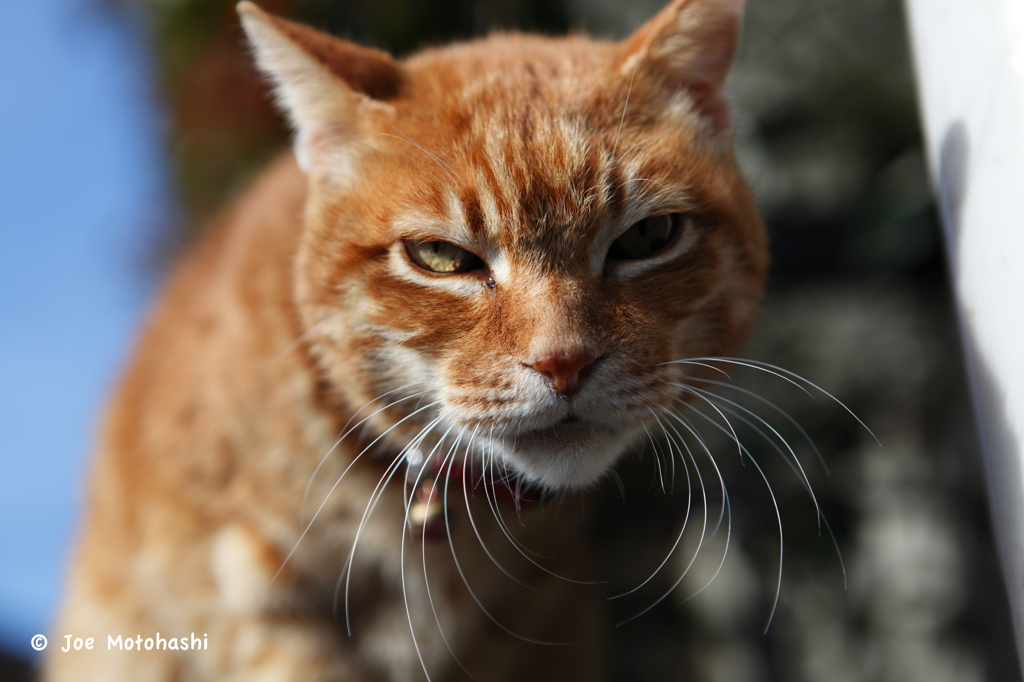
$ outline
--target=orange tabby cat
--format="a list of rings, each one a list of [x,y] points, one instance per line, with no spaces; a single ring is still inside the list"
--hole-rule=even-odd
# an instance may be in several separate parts
[[[172,276],[107,415],[84,527],[63,612],[51,641],[92,637],[93,649],[51,649],[44,676],[52,681],[288,680],[586,680],[600,677],[601,613],[574,504],[537,501],[539,495],[570,497],[594,484],[684,396],[681,384],[694,367],[669,361],[734,353],[744,341],[761,292],[766,265],[764,226],[732,156],[729,112],[721,87],[735,49],[743,0],[676,0],[622,43],[508,34],[421,52],[401,62],[240,4],[238,9],[261,69],[271,78],[296,131],[295,155],[280,160],[227,212]]]

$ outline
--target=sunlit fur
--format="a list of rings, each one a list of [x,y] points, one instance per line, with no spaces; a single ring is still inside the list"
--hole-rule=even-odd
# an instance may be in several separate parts
[[[107,415],[90,496],[90,506],[58,631],[96,637],[102,651],[51,656],[46,673],[50,680],[250,680],[460,679],[464,669],[484,680],[593,679],[599,666],[599,607],[520,551],[516,541],[561,557],[557,572],[585,580],[587,557],[570,504],[528,510],[514,543],[501,523],[481,531],[497,507],[489,492],[471,495],[463,479],[437,482],[472,521],[448,526],[444,543],[412,543],[408,537],[406,459],[425,455],[440,463],[464,462],[484,482],[510,476],[567,496],[593,485],[631,448],[659,433],[688,394],[685,378],[708,373],[706,364],[673,361],[737,353],[747,334],[762,288],[766,262],[764,227],[731,153],[730,115],[720,87],[735,48],[741,1],[677,0],[622,43],[508,34],[421,52],[401,62],[273,17],[244,2],[240,10],[256,56],[296,128],[296,157],[279,160],[235,205],[173,274]],[[681,235],[664,250],[642,260],[607,261],[609,245],[636,221],[660,213],[680,213]],[[408,259],[404,240],[445,240],[480,256],[487,268],[449,276],[427,272]],[[208,633],[210,652],[105,652],[105,633],[194,632]],[[570,390],[557,391],[541,368],[546,358],[591,358]],[[516,577],[536,590],[511,598],[501,567],[520,561]],[[580,643],[578,647],[539,647],[522,639]]]

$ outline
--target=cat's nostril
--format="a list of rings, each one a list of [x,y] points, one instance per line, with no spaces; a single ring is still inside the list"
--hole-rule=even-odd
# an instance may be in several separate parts
[[[556,392],[563,394],[570,392],[578,386],[583,371],[591,365],[597,359],[596,355],[587,351],[569,354],[553,354],[531,362],[529,366],[543,375],[549,380]]]

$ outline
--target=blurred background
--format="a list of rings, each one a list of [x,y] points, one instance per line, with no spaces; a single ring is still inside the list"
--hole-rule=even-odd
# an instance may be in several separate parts
[[[935,212],[922,149],[904,17],[899,0],[748,0],[744,37],[729,88],[737,113],[736,151],[765,212],[772,238],[773,267],[769,292],[748,356],[799,373],[843,402],[874,432],[882,446],[841,405],[814,389],[805,392],[772,374],[737,368],[729,380],[791,414],[820,452],[777,409],[726,386],[718,392],[760,414],[792,448],[804,468],[827,526],[819,523],[815,503],[781,451],[790,452],[766,425],[737,426],[749,459],[712,427],[701,428],[728,484],[731,523],[706,542],[682,582],[702,529],[699,507],[664,572],[638,593],[608,603],[615,621],[626,620],[668,592],[667,599],[611,634],[612,680],[981,682],[1021,680],[996,557]],[[0,649],[0,680],[30,679],[37,655],[28,644],[32,634],[48,632],[77,518],[94,423],[148,300],[169,262],[199,234],[211,214],[287,144],[287,134],[247,56],[231,0],[40,0],[8,4],[0,12],[0,61],[6,74],[0,110],[0,217],[7,256],[0,271]],[[266,0],[263,8],[401,56],[421,46],[508,28],[558,34],[575,29],[620,39],[663,6],[658,0]],[[622,490],[612,482],[587,502],[611,595],[641,583],[671,548],[687,511],[686,481],[681,466],[663,494],[653,454],[621,467]],[[722,499],[708,482],[712,528]],[[717,571],[727,536],[728,555],[712,585],[699,591]],[[784,556],[779,588],[779,525]]]

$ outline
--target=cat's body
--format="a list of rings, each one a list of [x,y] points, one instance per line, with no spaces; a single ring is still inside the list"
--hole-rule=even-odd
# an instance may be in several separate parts
[[[51,652],[52,678],[82,680],[262,679],[256,671],[280,670],[279,680],[374,679],[384,667],[397,679],[415,679],[421,668],[408,634],[399,566],[403,520],[401,475],[386,490],[359,543],[349,608],[355,638],[346,637],[343,597],[334,594],[361,517],[386,465],[366,457],[347,473],[280,576],[267,587],[301,533],[302,511],[307,521],[359,449],[340,447],[324,462],[307,497],[305,487],[323,455],[332,448],[348,417],[322,396],[304,353],[286,350],[303,332],[286,305],[246,305],[246,301],[288,300],[297,233],[287,227],[300,224],[306,181],[291,159],[285,159],[261,180],[198,252],[179,268],[159,308],[175,313],[156,315],[104,427],[104,457],[99,460],[88,525],[73,576],[71,600],[52,641],[63,642],[63,634],[95,638],[95,651]],[[513,649],[524,644],[491,626],[459,585],[447,540],[427,542],[432,595],[450,643],[462,662],[478,648]],[[557,591],[538,592],[534,607],[519,611],[504,604],[509,580],[466,546],[471,527],[464,520],[452,529],[463,568],[474,576],[474,591],[510,629],[559,642],[566,634],[530,626],[533,608],[544,621],[568,606]],[[407,582],[421,646],[436,674],[453,665],[432,617],[423,589],[420,543],[408,543]],[[158,631],[163,637],[204,636],[209,648],[196,652],[107,650],[107,636],[155,638]],[[540,674],[541,668],[523,671],[506,658],[498,669],[510,671],[509,680]],[[569,506],[558,515],[570,550],[575,542]],[[490,515],[483,498],[477,497],[475,516]],[[535,586],[544,574],[521,577]],[[529,643],[530,654],[551,653]],[[508,555],[502,544],[492,542],[493,551]],[[241,416],[226,424],[225,412]]]
[[[512,35],[425,52],[401,62],[242,7],[247,32],[297,127],[297,156],[281,159],[236,204],[173,275],[106,418],[84,533],[71,575],[69,596],[52,639],[93,637],[93,651],[50,652],[46,673],[49,680],[394,680],[474,677],[487,680],[599,678],[600,591],[552,575],[591,580],[575,494],[598,479],[686,395],[676,384],[699,368],[669,362],[735,352],[743,341],[760,295],[766,260],[763,226],[731,155],[727,109],[719,89],[735,45],[740,2],[693,0],[674,3],[623,44]],[[155,639],[201,636],[207,644],[198,651],[108,649],[108,637]],[[508,474],[561,496],[545,504],[510,504],[494,480]],[[493,519],[496,512],[511,521],[517,540],[537,554],[520,552]],[[437,529],[439,504],[453,521]]]

